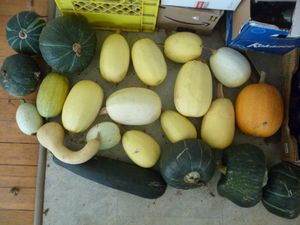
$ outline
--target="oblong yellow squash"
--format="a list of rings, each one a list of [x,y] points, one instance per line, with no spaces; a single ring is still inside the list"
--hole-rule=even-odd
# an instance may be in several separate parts
[[[60,114],[62,110],[65,100],[69,91],[69,83],[68,79],[64,76],[56,73],[49,73],[43,80],[40,86],[38,91],[36,103],[37,109],[40,115],[46,118],[49,118],[54,117]]]
[[[158,160],[160,156],[160,147],[158,143],[149,135],[141,131],[135,130],[130,130],[125,133],[122,138],[122,144],[124,149],[128,156],[133,162],[139,166],[146,168],[149,168],[155,165],[155,164]]]
[[[158,85],[164,81],[166,77],[167,73],[167,65],[164,58],[163,54],[157,45],[151,40],[147,38],[139,40],[135,42],[132,48],[132,58],[133,64],[135,71],[140,79],[147,85],[154,86]]]
[[[178,112],[185,116],[192,117],[200,117],[204,115],[207,111],[211,103],[212,99],[212,77],[210,71],[208,67],[205,63],[198,61],[193,60],[184,64],[181,68],[178,75],[176,79],[174,90],[174,103],[176,108]]]
[[[95,82],[88,80],[82,80],[75,84],[71,90],[67,98],[63,107],[62,116],[62,121],[64,128],[72,132],[78,133],[83,131],[87,129],[93,122],[97,116],[103,101],[104,94],[102,88]]]
[[[235,129],[235,117],[234,108],[232,103],[230,99],[224,98],[219,98],[212,102],[210,109],[204,117],[202,121],[201,130],[201,136],[204,141],[212,148],[223,149],[229,146],[232,142],[234,137]]]
[[[167,58],[178,63],[184,63],[189,61],[195,59],[199,58],[202,52],[202,39],[196,34],[189,32],[178,32],[174,34],[173,34],[166,39],[164,45],[164,51]]]
[[[161,125],[163,130],[170,142],[174,143],[184,139],[195,138],[197,137],[197,132],[195,127],[192,122],[180,114],[176,112],[171,110],[166,110],[168,111],[163,112],[160,119]]]
[[[121,89],[111,94],[108,98],[106,102],[106,108],[107,112],[111,119],[121,124],[130,125],[146,125],[151,123],[158,119],[161,113],[161,106],[162,104],[159,96],[154,91],[144,88],[131,87],[127,88]]]
[[[118,83],[123,80],[127,73],[129,65],[130,59],[130,50],[126,39],[122,35],[118,34],[110,34],[105,40],[102,46],[100,57],[100,72],[103,78],[107,81],[115,83]]]

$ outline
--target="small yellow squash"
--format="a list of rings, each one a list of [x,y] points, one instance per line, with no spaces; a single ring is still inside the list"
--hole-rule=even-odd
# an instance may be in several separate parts
[[[163,112],[160,119],[161,125],[163,130],[170,142],[174,143],[185,139],[196,138],[197,136],[197,132],[195,127],[192,122],[180,114],[176,112],[171,110],[166,110],[168,111]]]
[[[37,95],[36,106],[37,104],[37,109],[40,115],[46,118],[49,118],[54,117],[60,114],[62,110],[65,100],[69,91],[69,83],[68,79],[64,76],[56,73],[49,73],[44,79],[41,84]]]
[[[211,103],[212,99],[212,77],[210,71],[208,67],[205,63],[198,61],[193,60],[186,63],[182,66],[176,79],[174,90],[174,103],[176,108],[178,112],[185,116],[192,117],[200,117],[204,115],[207,111]]]
[[[167,73],[167,65],[164,58],[163,54],[157,45],[151,40],[147,38],[139,40],[135,42],[132,48],[132,58],[133,64],[135,71],[140,79],[147,85],[154,86],[158,85],[164,81],[166,77]]]
[[[201,130],[201,137],[210,147],[219,149],[223,149],[229,146],[232,142],[234,137],[235,131],[235,117],[234,108],[232,103],[230,99],[226,98],[218,98],[212,103],[207,113],[204,117],[202,121]]]
[[[85,162],[92,158],[97,153],[100,146],[100,141],[98,138],[88,141],[86,145],[82,149],[77,151],[73,151],[64,146],[64,130],[62,126],[58,123],[54,122],[50,122],[40,127],[37,133],[37,138],[41,145],[48,149],[56,158],[65,163],[72,164],[80,164]]]
[[[100,72],[103,78],[107,81],[115,83],[118,83],[123,80],[127,73],[129,65],[130,59],[130,50],[126,39],[122,35],[118,34],[110,34],[105,40],[102,46],[100,57]]]
[[[71,90],[67,98],[63,107],[62,116],[62,121],[64,128],[69,131],[77,133],[86,130],[93,122],[96,118],[101,107],[103,100],[104,93],[101,87],[95,82],[88,80],[82,80],[75,84]]]
[[[202,39],[196,34],[189,32],[180,32],[173,34],[166,39],[164,45],[164,51],[167,58],[178,63],[185,63],[191,60],[199,58],[202,52]]]
[[[121,124],[128,125],[146,125],[151,123],[158,119],[161,113],[161,108],[162,104],[159,95],[153,91],[145,88],[132,87],[121,89],[111,94],[108,98],[106,102],[106,108],[107,112],[111,119]]]
[[[160,147],[158,144],[152,137],[145,133],[141,131],[135,130],[130,130],[132,131],[128,131],[123,135],[122,142],[123,147],[129,158],[136,164],[141,167],[148,168],[149,168],[155,165],[155,164],[158,160],[160,156]]]

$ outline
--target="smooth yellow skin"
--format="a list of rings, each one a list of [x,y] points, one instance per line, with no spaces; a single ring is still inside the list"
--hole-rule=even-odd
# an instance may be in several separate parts
[[[164,51],[167,58],[178,63],[184,63],[200,57],[202,52],[202,39],[196,34],[189,32],[178,32],[166,38],[164,45]]]
[[[148,168],[153,167],[156,163],[158,160],[160,156],[160,147],[156,141],[149,135],[141,131],[135,130],[130,130],[132,131],[128,131],[123,135],[122,142],[123,147],[129,158],[136,164],[141,167]]]
[[[170,142],[174,143],[184,139],[195,138],[197,137],[197,132],[195,127],[192,122],[183,116],[176,112],[171,110],[166,110],[168,111],[163,112],[160,120],[162,128],[167,137]]]
[[[180,70],[175,83],[174,92],[174,103],[176,108],[178,112],[185,116],[190,117],[201,117],[207,112],[212,100],[212,94],[213,90],[212,85],[212,77],[210,71],[208,67],[205,63],[198,61],[193,60],[186,63],[182,66]]]
[[[68,79],[64,76],[56,73],[49,73],[43,80],[39,88],[36,101],[37,109],[40,115],[46,118],[49,118],[54,117],[60,114],[62,110],[64,103],[69,91],[69,83]]]
[[[105,40],[102,46],[99,64],[100,68],[100,72],[102,76],[105,80],[109,82],[118,83],[122,81],[125,77],[127,73],[129,67],[130,57],[130,49],[128,45],[127,41],[122,35],[118,34],[110,34]]]
[[[135,42],[132,48],[132,58],[134,69],[141,81],[147,85],[156,86],[160,84],[165,80],[167,73],[167,65],[164,57],[162,52],[156,44],[151,40],[147,38],[139,40]]]
[[[232,103],[230,99],[224,98],[219,98],[212,102],[210,109],[204,117],[202,121],[201,130],[201,137],[210,147],[218,149],[223,149],[229,146],[232,142],[234,138],[235,130],[235,117],[234,108]]]
[[[86,130],[93,122],[95,120],[102,105],[104,94],[102,88],[95,82],[88,80],[82,80],[75,84],[68,95],[63,107],[62,116],[62,121],[64,128],[69,131],[77,133]]]
[[[62,126],[58,123],[54,122],[50,122],[45,124],[38,130],[37,134],[37,138],[41,145],[48,149],[56,158],[65,163],[72,164],[80,164],[85,162],[92,158],[97,153],[100,146],[100,139],[93,139],[87,142],[87,144],[81,149],[77,151],[73,151],[69,149],[64,146],[64,130]]]

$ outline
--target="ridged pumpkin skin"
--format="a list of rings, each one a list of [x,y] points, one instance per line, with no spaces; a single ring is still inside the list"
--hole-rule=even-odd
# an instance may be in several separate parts
[[[263,151],[259,148],[253,145],[247,144],[241,144],[239,145],[231,146],[224,151],[223,156],[223,164],[226,168],[225,175],[223,173],[220,179],[217,186],[218,193],[222,196],[227,198],[237,205],[241,207],[251,207],[257,204],[261,200],[262,196],[262,190],[264,182],[266,178],[266,171],[267,173],[265,158]]]
[[[237,124],[241,131],[249,135],[260,137],[267,137],[271,136],[277,132],[281,125],[283,120],[283,102],[282,97],[278,90],[273,86],[269,84],[261,83],[256,84],[251,84],[247,86],[239,93],[235,103],[236,117]]]
[[[214,155],[212,151],[208,145],[202,141],[198,139],[186,139],[178,142],[174,144],[169,145],[162,153],[160,161],[160,171],[165,181],[171,186],[175,188],[182,189],[189,189],[198,187],[203,183],[208,182],[212,177],[214,173],[215,169],[215,160]]]
[[[224,98],[219,98],[213,101],[208,111],[204,117],[202,121],[201,130],[201,138],[212,148],[223,149],[229,146],[232,142],[234,137],[235,131],[235,120],[234,107],[230,99]]]
[[[263,197],[262,202],[266,209],[272,213],[278,216],[290,219],[293,219],[299,216],[300,212],[300,167],[284,161],[271,167],[268,176],[268,181],[267,185],[263,189]]]
[[[199,58],[202,52],[202,39],[196,34],[189,32],[178,32],[174,34],[173,34],[166,39],[164,45],[164,50],[166,57],[175,62],[180,63],[185,63],[191,60],[193,60]]]
[[[34,59],[29,56],[21,54],[16,54],[6,58],[1,68],[0,75],[0,83],[5,91],[14,96],[24,96],[28,95],[32,93],[36,90],[38,83],[41,77],[41,71],[38,64]]]
[[[104,94],[102,88],[95,82],[88,80],[82,80],[75,84],[68,95],[65,101],[62,112],[62,122],[65,129],[72,132],[76,133],[81,132],[87,129],[93,122],[95,120],[102,105]]]
[[[141,131],[137,130],[132,130],[125,132],[122,138],[122,144],[125,151],[129,158],[136,164],[141,167],[145,168],[149,168],[154,166],[158,160],[160,156],[160,147],[158,143],[149,135]]]
[[[132,58],[134,69],[141,81],[147,85],[156,86],[160,84],[165,80],[167,73],[167,65],[164,58],[163,54],[157,45],[150,39],[146,38],[139,40],[135,42],[132,48]]]
[[[204,115],[208,110],[212,100],[212,77],[210,71],[208,67],[205,63],[198,61],[193,60],[183,65],[180,70],[175,83],[174,92],[174,103],[176,108],[178,112],[185,116],[192,117],[200,117]]]
[[[160,120],[162,129],[166,135],[170,142],[174,143],[182,140],[187,139],[196,138],[197,136],[197,132],[195,127],[192,122],[180,114],[174,111],[170,110],[166,110],[166,111],[162,113],[161,118]]]
[[[72,74],[79,73],[85,69],[90,63],[95,53],[97,41],[95,31],[91,29],[87,21],[83,16],[69,15],[58,17],[48,22],[42,31],[40,37],[40,50],[44,59],[47,63],[50,66],[57,72],[64,74]]]
[[[127,73],[129,65],[130,59],[130,50],[126,39],[122,35],[118,34],[110,34],[105,40],[102,46],[100,57],[100,71],[103,78],[107,81],[115,83],[118,83],[123,80]]]
[[[69,83],[68,79],[64,76],[56,73],[50,73],[45,77],[40,86],[38,91],[36,103],[39,114],[44,117],[47,118],[55,117],[61,113],[65,100],[69,91]]]
[[[39,37],[42,30],[45,25],[45,20],[33,11],[24,11],[18,13],[9,20],[6,26],[6,37],[10,46],[17,52],[24,54],[28,54],[31,55],[36,54],[40,54],[39,45]]]

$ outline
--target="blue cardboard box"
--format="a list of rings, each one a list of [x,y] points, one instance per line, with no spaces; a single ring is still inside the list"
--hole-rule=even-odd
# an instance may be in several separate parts
[[[300,1],[298,0],[295,7],[293,15],[293,21],[292,28],[288,30],[281,29],[274,25],[270,24],[262,23],[257,21],[251,20],[250,9],[250,0],[243,0],[242,2],[236,10],[237,11],[227,11],[226,40],[227,45],[236,48],[243,50],[250,50],[259,51],[278,54],[283,54],[288,52],[295,48],[300,47]]]

